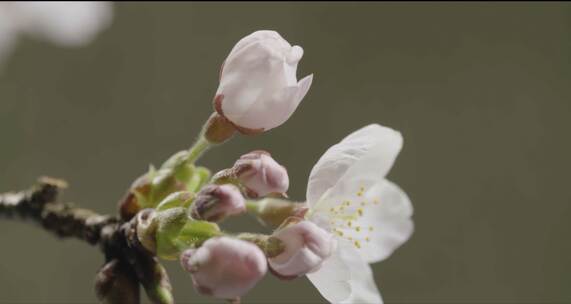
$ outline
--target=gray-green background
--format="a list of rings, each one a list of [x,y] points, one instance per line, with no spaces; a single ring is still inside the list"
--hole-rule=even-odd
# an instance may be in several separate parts
[[[571,302],[570,190],[571,72],[571,6],[566,4],[352,3],[192,3],[116,4],[114,24],[89,46],[78,49],[64,49],[42,41],[25,38],[3,68],[0,83],[0,191],[23,189],[42,174],[66,178],[72,185],[63,198],[106,213],[114,212],[116,202],[133,179],[146,170],[149,163],[158,164],[172,153],[190,145],[204,120],[209,116],[220,64],[238,38],[258,29],[273,29],[305,49],[298,76],[315,73],[313,87],[293,117],[283,126],[257,137],[241,136],[207,154],[202,163],[216,170],[230,165],[242,153],[261,148],[269,150],[290,172],[292,197],[301,200],[304,196],[307,176],[314,162],[327,148],[352,131],[374,121],[402,131],[406,145],[389,177],[403,187],[414,201],[416,230],[411,240],[387,260],[374,266],[375,276],[386,302],[393,303],[567,303]],[[103,259],[97,250],[75,240],[61,241],[31,224],[2,220],[0,224],[0,302],[24,302],[83,303],[94,302],[92,280]],[[283,283],[270,275],[245,298],[245,302],[323,302],[306,278]],[[193,292],[190,279],[174,262],[168,266],[179,303],[212,301]],[[243,228],[254,222],[247,220],[236,223]]]

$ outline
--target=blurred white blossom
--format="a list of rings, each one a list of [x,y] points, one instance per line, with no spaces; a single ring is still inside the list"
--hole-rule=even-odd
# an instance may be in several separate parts
[[[83,46],[92,41],[99,32],[110,25],[112,18],[112,4],[108,2],[53,2],[20,1],[16,2],[0,2],[0,62],[12,52],[20,35],[27,35],[37,38],[47,40],[60,46],[73,47]]]

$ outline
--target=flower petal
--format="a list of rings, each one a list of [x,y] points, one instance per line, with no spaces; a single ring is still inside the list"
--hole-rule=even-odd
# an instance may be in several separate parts
[[[341,249],[341,255],[347,266],[349,266],[351,270],[351,278],[349,282],[352,290],[350,297],[342,301],[341,303],[352,304],[382,304],[383,302],[379,291],[376,285],[371,267],[367,262],[360,258],[358,253],[349,245],[351,244],[343,243]]]
[[[287,121],[295,111],[300,103],[307,93],[312,83],[313,75],[309,75],[300,80],[297,85],[285,88],[271,99],[267,101],[267,106],[273,109],[271,112],[266,113],[252,117],[250,123],[259,124],[261,122],[256,122],[257,118],[267,120],[271,120],[272,124],[265,124],[265,130],[271,129],[280,125]],[[271,119],[267,118],[272,117]]]
[[[313,78],[313,74],[310,74],[299,81],[298,84],[299,89],[297,95],[297,104],[299,104],[303,98],[304,98],[308,91],[311,86]]]
[[[282,37],[278,32],[270,30],[261,30],[254,32],[238,41],[233,48],[230,53],[231,54],[236,52],[251,44],[261,40],[268,39],[274,39],[282,43],[289,45]]]
[[[346,176],[345,180],[347,181],[359,176],[366,175],[367,179],[378,181],[382,179],[388,172],[392,166],[402,146],[402,137],[400,133],[390,128],[375,124],[371,124],[356,131],[345,138],[339,143],[329,148],[319,160],[313,168],[309,178],[306,198],[310,207],[314,207],[326,192],[336,186],[341,179]],[[342,187],[337,190],[346,190]]]
[[[361,227],[361,233],[356,232],[355,239],[361,239],[361,246],[358,250],[361,255],[367,262],[372,263],[378,262],[383,260],[390,256],[396,249],[409,239],[413,232],[414,226],[412,219],[413,208],[410,199],[402,189],[395,184],[387,180],[378,183],[365,193],[365,206],[361,207],[362,215],[355,222],[355,226]]]
[[[366,262],[373,263],[386,259],[412,235],[414,228],[412,219],[413,207],[406,193],[395,184],[385,179],[379,181],[369,178],[365,174],[352,179],[340,181],[333,191],[328,192],[336,195],[327,195],[309,217],[313,222],[337,235],[341,239],[350,241]],[[337,188],[343,188],[343,191],[337,192]]]
[[[280,125],[288,119],[295,110],[300,101],[298,97],[299,87],[295,78],[295,69],[284,62],[285,58],[280,58],[274,55],[269,47],[260,42],[256,42],[239,50],[235,56],[230,56],[226,62],[223,70],[220,84],[217,93],[223,95],[222,107],[223,115],[235,124],[245,128],[260,129],[268,130]]]
[[[326,260],[325,260],[320,269],[312,273],[307,274],[307,277],[318,290],[323,297],[332,303],[338,303],[348,298],[351,294],[351,287],[349,281],[351,277],[349,268],[342,259],[339,251],[337,250]]]
[[[310,280],[327,300],[332,303],[383,303],[380,294],[376,286],[371,268],[360,256],[355,250],[349,242],[341,240],[337,250],[322,266],[318,271],[307,275]]]

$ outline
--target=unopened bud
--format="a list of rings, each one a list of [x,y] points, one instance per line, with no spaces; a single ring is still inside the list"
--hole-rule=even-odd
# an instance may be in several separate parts
[[[165,168],[155,171],[152,167],[151,170],[137,179],[131,186],[123,198],[119,203],[119,211],[122,219],[127,221],[137,214],[138,211],[145,208],[153,208],[168,195],[176,191],[186,190],[186,184],[190,181],[177,178],[177,171],[180,176],[187,176],[188,180],[194,176],[183,173],[172,168]]]
[[[271,269],[274,274],[283,279],[291,279],[318,270],[325,259],[329,257],[333,251],[336,245],[335,241],[331,234],[309,221],[297,219],[292,221],[290,224],[274,232],[273,236],[282,241],[284,248],[282,253],[274,257],[268,259],[269,264]]]
[[[151,187],[151,178],[148,172],[135,180],[128,190],[124,197],[120,200],[118,205],[121,218],[126,221],[130,220],[134,216],[142,209],[145,204],[144,199],[150,195]]]
[[[136,223],[136,230],[137,238],[142,246],[147,250],[152,253],[156,253],[156,231],[159,223],[155,219],[157,212],[154,210],[149,208],[141,211],[137,214]]]
[[[183,206],[169,208],[165,210],[145,209],[138,213],[136,219],[136,235],[138,242],[148,251],[152,254],[164,259],[171,260],[176,260],[179,256],[181,251],[187,248],[197,246],[201,244],[206,240],[221,234],[219,227],[216,223],[194,220],[188,216],[188,209]],[[170,196],[177,196],[176,193]]]
[[[140,298],[139,293],[139,284],[133,271],[126,265],[116,259],[113,259],[102,267],[98,272],[95,279],[95,290],[97,298],[103,303],[139,303]]]
[[[287,192],[289,185],[289,179],[286,168],[275,161],[267,151],[253,151],[240,157],[234,165],[233,170],[236,178],[248,191],[249,197],[261,197],[273,193],[283,193]]]
[[[224,219],[224,218],[242,213],[246,210],[245,201],[239,189],[231,184],[217,185],[206,185],[197,195],[193,205],[192,204],[191,217],[198,220],[203,220],[215,222]]]
[[[154,207],[158,205],[163,199],[173,192],[186,190],[186,180],[182,180],[177,178],[176,170],[169,168],[157,170],[152,179],[151,186],[151,191],[145,207]]]
[[[169,260],[175,260],[178,258],[181,249],[178,244],[177,239],[181,231],[185,225],[190,219],[188,217],[186,208],[181,207],[178,207],[158,212],[154,220],[158,222],[158,226],[156,232],[156,254],[161,258]]]
[[[220,84],[216,92],[215,109],[239,128],[240,132],[247,134],[257,133],[269,130],[283,124],[293,113],[309,89],[312,82],[312,75],[306,77],[298,82],[296,75],[297,66],[303,55],[303,49],[299,46],[292,46],[275,31],[257,31],[241,39],[232,50],[226,60],[220,74]]]
[[[190,249],[186,251],[181,255],[180,259],[182,267],[191,274],[194,286],[200,294],[210,295],[222,299],[233,299],[244,295],[264,276],[267,270],[267,264],[266,259],[262,251],[255,245],[248,242],[228,237],[217,237],[208,240],[202,246],[197,249]]]

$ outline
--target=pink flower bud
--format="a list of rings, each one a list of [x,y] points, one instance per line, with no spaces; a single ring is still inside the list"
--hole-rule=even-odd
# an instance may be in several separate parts
[[[267,270],[267,263],[263,252],[254,244],[241,240],[228,237],[219,237],[210,239],[197,249],[190,249],[186,251],[181,255],[180,259],[182,267],[187,271],[191,273],[194,286],[201,293],[223,299],[231,299],[242,296],[248,292],[265,274]]]
[[[253,151],[240,157],[235,163],[234,168],[236,176],[243,186],[247,188],[250,196],[255,197],[260,197],[272,193],[284,193],[288,190],[289,184],[289,179],[286,168],[275,161],[267,151]]]
[[[273,273],[279,277],[285,279],[294,278],[318,270],[325,259],[329,257],[335,248],[336,243],[332,235],[327,232],[310,221],[301,220],[275,232],[273,236],[281,240],[284,246],[284,251],[280,254],[267,260]]]
[[[210,221],[219,221],[229,216],[240,214],[246,210],[244,197],[236,186],[230,184],[218,185],[211,184],[204,187],[199,192],[192,206],[191,216],[195,219]]]
[[[299,46],[291,45],[275,31],[257,31],[241,39],[232,50],[226,59],[220,72],[220,83],[216,93],[215,104],[216,111],[227,119],[241,132],[247,134],[253,134],[269,130],[282,124],[289,119],[310,88],[314,76],[310,75],[298,81],[296,76],[297,66],[303,55],[303,49]]]

